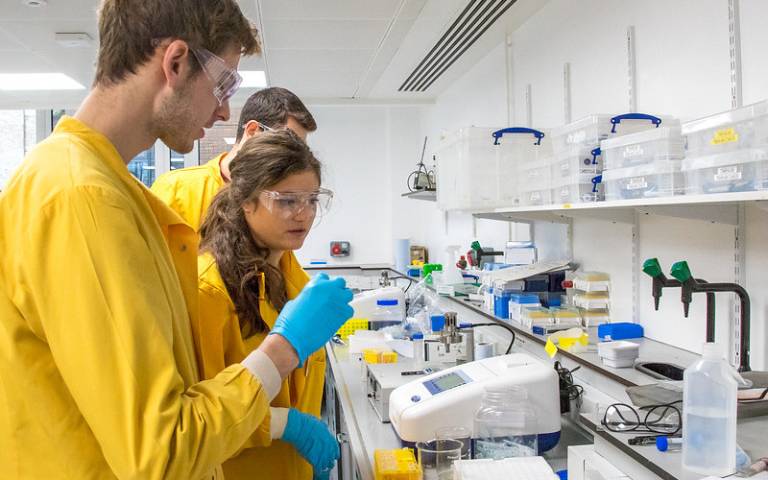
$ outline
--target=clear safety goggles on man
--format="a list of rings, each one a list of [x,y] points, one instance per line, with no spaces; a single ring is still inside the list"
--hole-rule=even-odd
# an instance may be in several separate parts
[[[233,96],[237,91],[243,79],[236,69],[230,68],[222,58],[203,48],[191,48],[192,53],[200,64],[202,69],[214,85],[213,93],[219,104],[221,106]]]
[[[321,218],[330,208],[333,192],[330,190],[322,188],[309,192],[280,192],[265,190],[261,191],[259,195],[260,202],[271,213],[283,219],[288,219],[293,218],[305,212],[309,212],[315,219]]]

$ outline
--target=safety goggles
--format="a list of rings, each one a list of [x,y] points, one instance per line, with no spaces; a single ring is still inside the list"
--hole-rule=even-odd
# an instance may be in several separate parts
[[[265,206],[272,214],[284,219],[288,219],[297,216],[306,211],[308,211],[317,219],[322,217],[330,208],[333,192],[327,189],[321,188],[317,190],[309,192],[280,192],[265,190],[261,191],[259,195],[261,204]]]
[[[200,64],[207,77],[213,82],[214,86],[213,93],[219,104],[220,107],[235,94],[242,82],[242,78],[236,69],[230,68],[222,58],[203,48],[191,48],[192,53]]]
[[[674,405],[679,402],[674,402],[673,404],[651,405],[639,408],[646,412],[641,421],[641,413],[628,405],[620,403],[610,405],[606,410],[601,422],[602,426],[611,431],[619,433],[626,432],[649,432],[670,435],[676,434],[682,428],[681,411]]]

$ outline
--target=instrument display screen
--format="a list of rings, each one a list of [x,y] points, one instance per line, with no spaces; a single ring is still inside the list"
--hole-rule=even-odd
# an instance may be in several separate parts
[[[460,371],[456,371],[441,376],[425,382],[424,385],[432,395],[438,394],[446,391],[466,384],[472,381],[471,379]]]

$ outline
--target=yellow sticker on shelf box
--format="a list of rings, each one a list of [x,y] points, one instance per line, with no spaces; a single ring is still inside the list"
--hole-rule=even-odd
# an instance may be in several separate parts
[[[558,350],[558,349],[549,337],[545,345],[544,349],[550,358],[554,357]]]
[[[718,145],[737,142],[739,140],[739,136],[734,128],[725,128],[727,129],[716,130],[711,142],[712,145]]]

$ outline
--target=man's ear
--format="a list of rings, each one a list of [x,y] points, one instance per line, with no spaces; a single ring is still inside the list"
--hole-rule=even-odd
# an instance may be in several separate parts
[[[177,88],[185,82],[189,76],[190,69],[189,60],[189,56],[193,54],[186,42],[182,40],[174,40],[168,46],[163,53],[162,64],[162,68],[165,78],[165,83],[172,88]]]
[[[250,138],[257,134],[261,132],[261,127],[259,122],[255,120],[250,120],[245,124],[244,131],[244,138]]]

